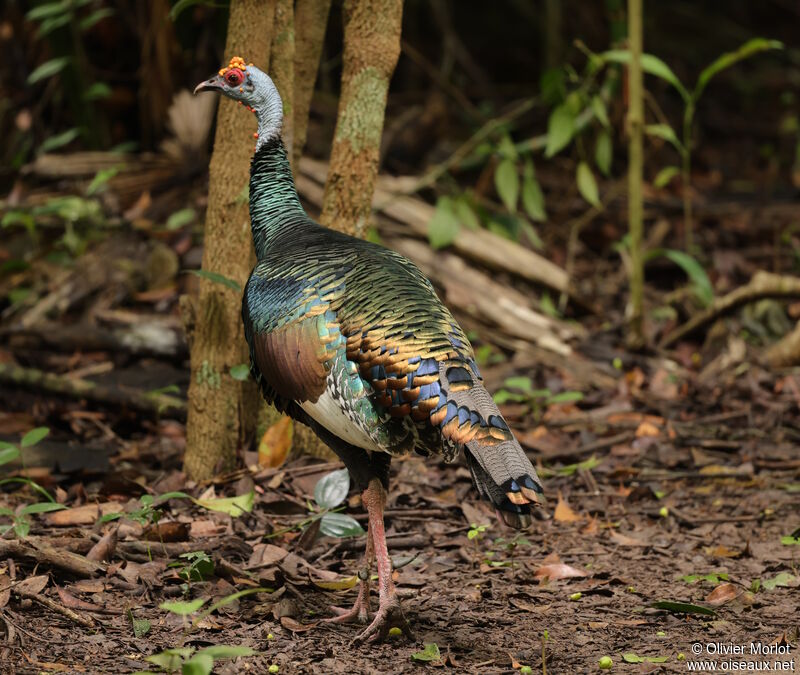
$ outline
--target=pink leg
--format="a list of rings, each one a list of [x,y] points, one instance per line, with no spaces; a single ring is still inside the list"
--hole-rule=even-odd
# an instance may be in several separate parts
[[[372,538],[377,565],[379,590],[379,609],[371,624],[355,638],[354,642],[361,643],[368,639],[384,639],[393,626],[399,627],[407,637],[414,639],[409,625],[403,614],[392,579],[392,567],[386,543],[383,515],[386,498],[386,493],[378,479],[373,479],[366,490],[362,494],[362,502],[369,512],[369,533]]]
[[[338,615],[324,620],[327,622],[334,623],[347,623],[355,621],[364,625],[369,621],[370,605],[370,575],[374,554],[374,548],[369,525],[367,530],[364,566],[358,573],[359,579],[359,592],[353,607],[349,610],[333,606],[330,608]]]

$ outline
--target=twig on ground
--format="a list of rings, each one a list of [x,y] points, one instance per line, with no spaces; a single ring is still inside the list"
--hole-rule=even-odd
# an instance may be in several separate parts
[[[21,597],[28,598],[61,615],[74,622],[87,628],[95,628],[95,622],[87,615],[82,616],[67,608],[47,597],[37,593],[31,593],[17,589],[17,591]]]

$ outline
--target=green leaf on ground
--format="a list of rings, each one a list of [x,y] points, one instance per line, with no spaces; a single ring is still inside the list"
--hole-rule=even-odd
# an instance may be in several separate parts
[[[35,445],[45,438],[50,432],[49,428],[45,427],[37,427],[26,433],[21,440],[20,444],[23,449]]]
[[[362,526],[353,518],[347,514],[337,513],[326,513],[320,520],[320,532],[325,535],[340,538],[360,535],[364,533]]]
[[[441,661],[441,656],[440,649],[436,643],[426,643],[423,650],[414,653],[410,656],[414,661],[428,662]]]
[[[346,498],[349,491],[350,483],[350,477],[347,468],[331,472],[319,479],[315,486],[314,493],[314,499],[319,506],[330,509],[340,505]]]
[[[766,579],[761,582],[764,589],[772,591],[779,587],[787,587],[794,586],[799,579],[788,572],[780,572],[778,575],[771,579]]]
[[[255,492],[252,489],[250,492],[233,497],[225,498],[201,499],[192,499],[192,501],[198,505],[213,511],[225,513],[233,517],[239,517],[245,513],[249,513],[253,510]]]
[[[170,601],[164,602],[159,605],[159,608],[181,616],[185,616],[193,613],[200,609],[207,601],[207,599],[202,598],[198,598],[191,601]]]

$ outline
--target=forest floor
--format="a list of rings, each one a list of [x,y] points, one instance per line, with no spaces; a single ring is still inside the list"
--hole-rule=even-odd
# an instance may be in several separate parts
[[[549,501],[532,527],[521,534],[506,529],[477,497],[466,467],[413,457],[394,461],[386,520],[397,585],[416,640],[395,636],[381,645],[350,646],[359,628],[324,623],[328,606],[352,604],[364,537],[331,538],[308,526],[316,483],[340,465],[303,456],[273,468],[258,466],[257,453],[245,453],[246,470],[197,486],[180,473],[185,442],[183,397],[189,377],[176,300],[198,280],[178,272],[200,264],[192,213],[158,230],[153,205],[141,199],[124,213],[133,226],[85,239],[79,265],[45,257],[0,279],[1,294],[13,299],[0,321],[0,365],[11,378],[0,389],[0,439],[15,444],[31,428],[49,426],[50,435],[24,450],[25,467],[0,454],[7,482],[0,497],[0,526],[17,524],[0,538],[0,672],[122,673],[156,667],[145,658],[172,648],[190,651],[221,645],[249,646],[256,654],[217,662],[215,672],[337,673],[406,673],[434,668],[470,673],[597,673],[601,657],[611,657],[614,672],[687,672],[697,662],[770,661],[768,672],[799,669],[800,590],[800,379],[793,370],[770,370],[761,365],[762,346],[784,308],[772,302],[715,324],[704,343],[682,340],[669,352],[632,353],[624,350],[624,280],[616,255],[592,256],[622,235],[619,219],[610,215],[588,232],[572,273],[605,310],[574,315],[592,339],[572,339],[572,357],[543,359],[517,339],[477,325],[476,315],[456,309],[457,317],[475,331],[487,387],[507,394],[501,409],[540,471]],[[729,201],[714,213],[712,204],[698,208],[715,266],[711,273],[720,294],[746,282],[759,268],[786,271],[790,253],[769,248],[794,217],[787,204],[772,211],[778,223],[755,229],[766,221],[757,206]],[[675,268],[650,267],[648,303],[655,306],[674,289]],[[59,390],[11,369],[19,366],[61,375]],[[23,233],[0,248],[0,258],[11,262],[28,246]],[[690,314],[684,293],[660,331],[676,327]],[[23,476],[44,487],[66,509],[49,512],[44,498]],[[351,495],[344,512],[365,523],[358,495]],[[84,379],[103,387],[92,392],[63,389]],[[500,283],[531,293],[508,275],[495,275]],[[227,502],[202,501],[237,496],[244,513]],[[143,325],[148,326],[144,341],[126,341]],[[205,602],[171,607],[187,616],[160,607],[163,602]],[[554,260],[564,264],[563,246],[552,246]],[[751,643],[773,653],[765,657],[751,652]],[[398,224],[380,234],[397,236]],[[115,531],[117,542],[100,538]]]
[[[787,539],[800,525],[800,489],[795,441],[798,403],[793,385],[758,405],[740,403],[745,388],[775,388],[750,372],[710,404],[704,392],[673,398],[670,419],[637,411],[625,382],[604,407],[579,409],[573,404],[550,405],[542,422],[520,432],[521,441],[536,452],[550,500],[540,519],[526,532],[511,532],[477,499],[466,468],[412,458],[395,461],[386,521],[390,551],[399,566],[395,578],[417,641],[395,636],[382,645],[351,647],[357,627],[321,623],[329,604],[349,605],[355,597],[354,580],[364,540],[301,536],[296,526],[306,518],[316,482],[338,466],[304,457],[274,469],[241,472],[210,487],[217,495],[256,493],[253,511],[236,518],[175,498],[152,507],[163,512],[158,532],[147,534],[136,519],[153,520],[138,498],[180,490],[211,497],[208,487],[187,485],[180,467],[184,427],[173,421],[153,422],[150,434],[130,442],[108,435],[118,446],[107,465],[75,471],[30,471],[69,508],[37,517],[24,546],[86,554],[99,538],[98,513],[135,512],[121,522],[111,564],[79,577],[48,554],[26,560],[1,547],[0,583],[13,589],[0,594],[0,622],[6,636],[0,650],[3,672],[131,672],[148,667],[144,657],[168,648],[242,644],[259,652],[235,663],[220,661],[216,672],[264,672],[274,663],[284,672],[415,672],[427,664],[413,658],[427,644],[437,644],[440,657],[433,662],[461,672],[510,673],[521,666],[548,673],[595,672],[600,658],[609,655],[617,672],[686,672],[697,645],[742,646],[749,661],[751,642],[790,653],[767,658],[797,663],[799,546]],[[164,601],[203,598],[213,601],[255,588],[271,589],[242,597],[196,622],[158,608]],[[203,550],[214,562],[215,572],[189,584],[180,575],[192,562],[180,554]],[[79,424],[88,419],[105,426],[108,416],[76,408],[61,413]],[[36,445],[43,452],[63,453],[72,441],[65,433]],[[41,596],[92,623],[84,625],[30,597]],[[23,489],[2,498],[12,509],[36,496]],[[27,421],[22,413],[0,415],[4,430]],[[356,495],[345,510],[364,522]],[[506,410],[519,429],[519,404]]]

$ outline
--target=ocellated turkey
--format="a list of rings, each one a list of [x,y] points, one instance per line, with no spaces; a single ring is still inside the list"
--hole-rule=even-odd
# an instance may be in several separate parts
[[[494,504],[504,521],[516,529],[527,525],[544,492],[536,472],[483,385],[481,375],[467,337],[416,265],[394,251],[323,227],[307,216],[299,200],[281,137],[283,110],[280,96],[272,80],[258,68],[237,57],[194,91],[212,90],[242,103],[257,115],[258,133],[250,180],[250,217],[257,262],[244,291],[242,316],[251,357],[251,370],[267,401],[312,429],[342,460],[362,494],[362,502],[368,511],[367,566],[374,554],[379,578],[379,609],[373,621],[356,640],[385,636],[394,624],[410,635],[391,577],[391,562],[387,552],[383,519],[391,457],[411,451],[454,461],[462,450],[478,492]],[[369,620],[369,574],[364,574],[355,607],[332,620]]]

